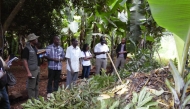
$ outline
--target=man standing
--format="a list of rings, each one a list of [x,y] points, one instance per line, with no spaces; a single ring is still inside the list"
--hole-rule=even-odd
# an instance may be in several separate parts
[[[71,41],[72,45],[67,48],[66,52],[66,56],[65,56],[67,59],[67,76],[66,85],[70,87],[71,87],[71,83],[75,82],[78,78],[79,66],[81,65],[79,64],[81,51],[79,47],[78,46],[78,42],[74,37]]]
[[[116,65],[117,70],[120,64],[120,68],[124,68],[124,63],[125,65],[127,55],[126,46],[126,40],[124,39],[123,38],[121,42],[117,47],[116,52],[117,56]]]
[[[109,48],[108,47],[105,43],[106,42],[104,38],[101,38],[100,41],[100,43],[96,44],[95,48],[94,49],[94,53],[96,56],[96,74],[101,74],[100,71],[101,67],[102,68],[105,70],[106,70],[107,64],[107,57],[106,53],[109,52]]]
[[[65,56],[63,48],[60,45],[60,37],[58,36],[54,36],[53,39],[53,44],[52,44],[48,46],[47,46],[46,50],[46,54],[45,58],[47,58],[48,62],[48,77],[47,92],[48,93],[47,97],[51,97],[50,96],[53,91],[57,91],[58,89],[59,84],[60,76],[62,69],[62,62],[64,59],[64,54]],[[52,88],[52,84],[54,80],[53,90]]]
[[[40,72],[38,66],[38,62],[37,51],[36,47],[35,47],[38,42],[38,37],[40,36],[36,36],[33,32],[31,35],[30,33],[27,37],[28,42],[22,53],[23,64],[27,72],[28,80],[28,89],[27,87],[28,95],[29,99],[34,98],[36,98],[37,100],[39,93],[38,88],[39,80],[39,76]]]

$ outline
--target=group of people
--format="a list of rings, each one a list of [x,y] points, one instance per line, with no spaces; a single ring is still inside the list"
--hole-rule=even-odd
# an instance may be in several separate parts
[[[51,45],[47,46],[45,52],[40,52],[39,54],[37,44],[38,46],[38,40],[39,36],[37,36],[33,33],[27,36],[28,41],[22,53],[21,57],[23,61],[23,65],[26,70],[27,74],[27,90],[29,99],[33,98],[38,99],[39,91],[39,87],[38,89],[39,84],[40,68],[40,59],[42,54],[44,56],[43,57],[47,59],[48,63],[48,76],[47,93],[47,97],[50,97],[52,92],[58,90],[60,76],[62,71],[62,63],[66,58],[67,60],[67,67],[66,65],[67,70],[66,87],[67,85],[70,89],[72,83],[73,83],[78,79],[78,75],[80,67],[81,65],[82,67],[82,78],[89,78],[90,71],[91,67],[91,62],[90,60],[94,57],[91,53],[89,49],[89,45],[88,44],[84,44],[82,49],[79,48],[78,44],[78,40],[74,38],[71,41],[71,45],[66,49],[66,53],[65,55],[64,50],[60,45],[60,37],[58,36],[54,36],[53,38],[53,42]],[[96,58],[96,74],[101,74],[101,69],[106,69],[107,65],[107,54],[109,51],[109,49],[104,38],[101,38],[99,43],[94,47],[94,54]],[[124,68],[125,59],[127,55],[126,47],[125,43],[125,39],[124,38],[117,48],[116,53],[117,51],[117,56],[116,67],[120,66]],[[5,91],[3,90],[5,89],[0,87],[0,91]],[[0,62],[1,69],[2,68],[3,70],[3,68]]]

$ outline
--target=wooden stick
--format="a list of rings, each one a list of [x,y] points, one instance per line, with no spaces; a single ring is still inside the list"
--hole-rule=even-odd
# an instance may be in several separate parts
[[[108,52],[107,54],[112,64],[117,75],[121,83],[123,84],[123,83],[118,72],[117,71],[117,70],[113,62],[113,61],[110,56]]]

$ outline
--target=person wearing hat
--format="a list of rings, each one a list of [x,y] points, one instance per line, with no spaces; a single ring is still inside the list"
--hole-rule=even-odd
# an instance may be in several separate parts
[[[108,46],[104,43],[106,43],[106,40],[103,38],[101,38],[100,41],[100,43],[96,44],[95,48],[94,49],[94,53],[96,56],[96,74],[101,74],[100,69],[104,68],[102,69],[106,70],[107,64],[107,57],[106,53],[110,52],[109,51],[109,50]]]
[[[38,92],[39,76],[40,72],[38,64],[39,64],[38,61],[37,51],[36,46],[38,42],[38,37],[40,36],[36,36],[33,32],[31,35],[30,33],[27,37],[28,43],[27,41],[26,46],[23,51],[22,54],[21,59],[22,57],[23,63],[23,64],[27,72],[28,81],[27,86],[28,84],[27,89],[29,99],[33,98],[38,99],[39,91]]]

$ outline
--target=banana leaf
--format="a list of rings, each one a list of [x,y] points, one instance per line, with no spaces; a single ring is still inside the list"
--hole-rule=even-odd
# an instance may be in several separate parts
[[[175,66],[171,60],[169,60],[169,63],[171,70],[170,70],[173,76],[175,83],[175,89],[177,92],[179,96],[180,94],[180,90],[182,90],[184,86],[184,81],[180,74],[179,73]]]
[[[178,69],[181,75],[183,75],[183,72],[188,51],[190,39],[189,33],[188,33],[190,25],[190,0],[148,0],[148,2],[150,6],[151,12],[154,19],[157,23],[159,25],[165,28],[174,34],[174,38],[176,43],[176,47],[178,56]]]

